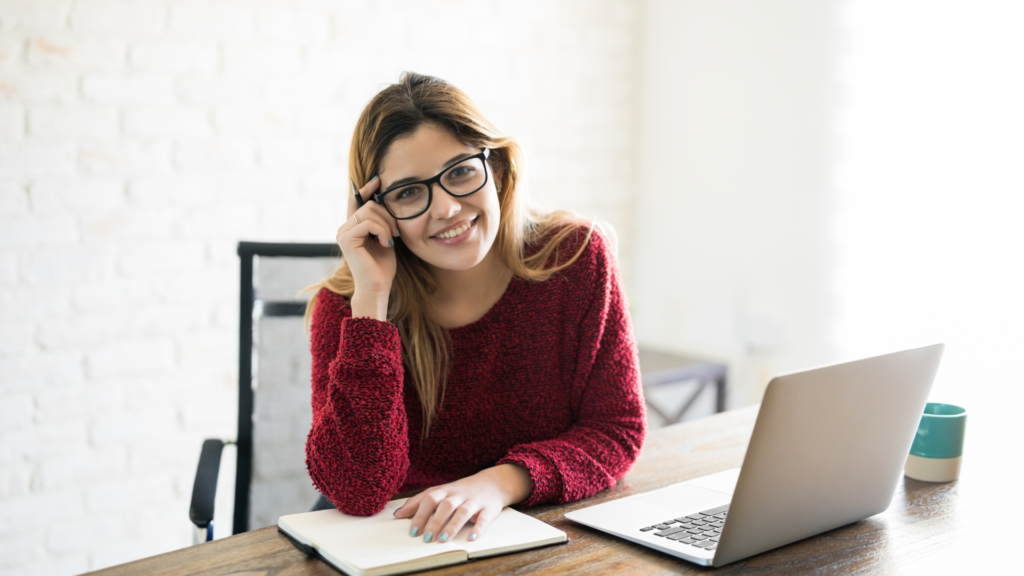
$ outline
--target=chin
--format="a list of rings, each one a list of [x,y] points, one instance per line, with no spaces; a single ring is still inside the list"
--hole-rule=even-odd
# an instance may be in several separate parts
[[[437,268],[452,271],[465,271],[473,268],[482,262],[486,256],[486,252],[482,253],[476,253],[456,256],[454,255],[445,255],[437,258],[425,259],[427,263]]]

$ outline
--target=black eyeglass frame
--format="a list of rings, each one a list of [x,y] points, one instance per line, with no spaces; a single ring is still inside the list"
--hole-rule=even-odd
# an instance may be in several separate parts
[[[433,186],[435,183],[451,196],[459,198],[471,195],[482,189],[489,181],[488,159],[490,154],[490,149],[485,149],[479,153],[462,159],[431,178],[418,181],[405,183],[391,187],[387,190],[373,194],[370,199],[380,204],[397,220],[406,220],[418,217],[427,211],[432,203]],[[463,194],[456,194],[446,188],[441,180],[444,175],[468,161],[477,158],[482,159],[484,168],[485,178],[481,186],[471,192]],[[423,210],[411,216],[400,217],[396,215],[384,201],[385,196],[395,191],[417,185],[425,185],[428,193],[427,202]]]

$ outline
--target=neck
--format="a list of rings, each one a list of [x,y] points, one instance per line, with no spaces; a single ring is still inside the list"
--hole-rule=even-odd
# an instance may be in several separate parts
[[[442,307],[454,303],[481,302],[488,302],[495,299],[494,295],[503,293],[511,277],[511,270],[496,256],[496,251],[492,248],[481,262],[468,270],[455,271],[431,267],[431,271],[438,289],[434,296],[436,304]]]

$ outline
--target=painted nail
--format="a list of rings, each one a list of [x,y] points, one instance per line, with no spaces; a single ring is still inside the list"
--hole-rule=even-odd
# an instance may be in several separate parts
[[[468,538],[471,541],[475,541],[477,538],[477,533],[471,533]]]
[[[412,528],[410,531],[410,537],[416,537],[418,534],[418,528],[416,527],[412,527]]]
[[[396,227],[394,236],[396,237],[400,237],[400,230],[397,228]]]
[[[377,174],[373,175],[370,181],[372,181],[377,180],[378,176],[376,175]]]
[[[423,539],[425,543],[429,543],[433,540],[433,535],[432,531],[427,531],[425,534]]]
[[[389,247],[393,247],[394,245],[394,240],[393,238],[389,238],[389,242],[388,245]]]
[[[401,511],[402,507],[398,508],[400,509],[396,509],[393,513],[393,516],[397,517],[397,514]]]
[[[447,533],[442,533],[438,538],[439,543],[440,542],[445,542],[449,539],[447,538],[449,537]]]

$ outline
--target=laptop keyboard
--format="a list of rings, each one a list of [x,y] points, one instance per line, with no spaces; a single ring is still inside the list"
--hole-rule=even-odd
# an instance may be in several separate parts
[[[725,505],[683,517],[675,518],[658,524],[640,528],[641,533],[656,530],[653,535],[683,544],[707,550],[716,550],[729,505]]]

